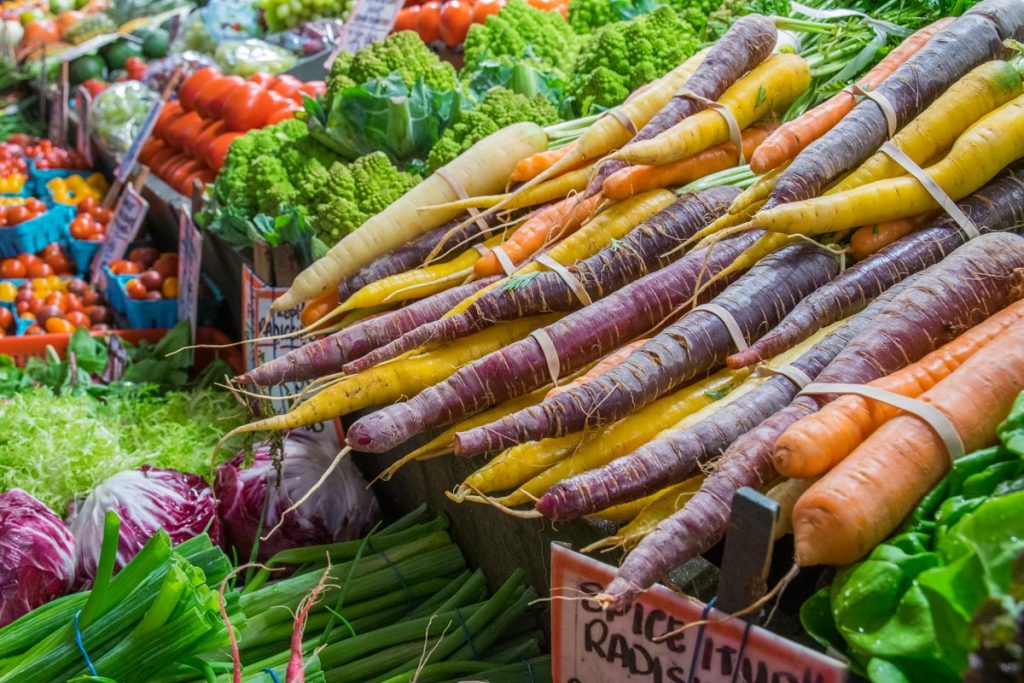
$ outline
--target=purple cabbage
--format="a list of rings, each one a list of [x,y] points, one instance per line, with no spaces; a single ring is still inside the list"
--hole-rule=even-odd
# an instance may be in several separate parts
[[[219,526],[211,490],[205,481],[198,475],[143,465],[140,469],[117,473],[95,487],[82,504],[76,507],[68,522],[77,547],[78,584],[83,587],[91,585],[95,575],[104,532],[104,518],[107,511],[114,510],[121,519],[120,535],[115,567],[119,569],[127,564],[154,533],[163,528],[175,545],[207,531],[215,544],[219,539]]]
[[[261,535],[266,537],[281,520],[282,514],[314,487],[336,457],[338,446],[330,437],[296,430],[285,437],[279,474],[272,457],[271,446],[265,442],[255,447],[252,464],[244,468],[245,452],[241,453],[219,467],[214,485],[222,531],[222,544],[230,554],[232,547],[240,564],[248,561],[265,511]],[[365,534],[380,515],[377,499],[366,488],[364,480],[349,458],[342,460],[323,484],[300,507],[286,515],[280,528],[266,539],[260,541],[256,558],[262,562],[283,549],[355,539]]]
[[[72,535],[60,518],[42,503],[19,488],[0,493],[0,628],[37,607],[66,593],[72,586],[75,575],[75,547]]]

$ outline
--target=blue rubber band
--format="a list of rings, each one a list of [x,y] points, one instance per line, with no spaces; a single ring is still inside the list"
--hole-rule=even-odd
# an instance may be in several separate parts
[[[536,683],[536,679],[535,670],[533,663],[529,660],[523,660],[530,677],[530,683]]]
[[[89,671],[92,676],[98,676],[98,673],[85,648],[83,642],[79,622],[79,617],[81,609],[74,614],[74,627],[75,643],[80,651]]]
[[[366,543],[366,547],[374,554],[380,555],[386,564],[394,573],[402,587],[405,593],[407,604],[407,608],[411,611],[414,607],[414,597],[400,570],[397,566],[387,555],[384,551],[376,551],[373,547],[371,538],[367,536]]]
[[[688,672],[687,683],[693,683],[704,636],[705,624],[702,623],[698,628],[698,630],[691,663],[690,671]],[[717,596],[714,596],[705,606],[702,612],[700,620],[702,622],[706,620],[710,611],[717,600]]]
[[[281,683],[277,675],[273,670],[269,668],[266,668],[261,671],[269,674],[274,683]]]
[[[736,665],[731,681],[731,683],[736,683],[740,672],[743,657],[748,640],[752,622],[748,621],[746,624],[737,654]]]
[[[454,612],[456,617],[464,633],[474,659],[481,660],[481,655],[476,648],[471,633],[465,620],[459,609],[455,607]]]

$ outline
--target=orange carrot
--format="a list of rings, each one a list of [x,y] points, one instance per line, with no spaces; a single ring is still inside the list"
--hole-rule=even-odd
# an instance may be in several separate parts
[[[576,145],[576,140],[558,149],[551,149],[536,153],[526,157],[518,162],[509,178],[509,184],[531,180],[538,175],[552,166],[558,161],[567,155]],[[570,167],[565,170],[572,170]]]
[[[928,424],[914,415],[900,415],[888,421],[863,442],[853,453],[809,489],[797,502],[793,515],[797,564],[803,566],[822,564],[843,565],[858,560],[894,531],[916,504],[950,469],[950,457],[942,440]],[[994,443],[997,425],[1009,412],[1013,402],[1024,387],[1024,323],[1019,322],[967,360],[961,367],[919,397],[947,416],[959,434],[967,453]]]
[[[570,382],[553,388],[545,395],[544,400],[546,400],[591,381],[607,371],[621,364],[632,351],[645,343],[647,339],[640,339],[625,345],[616,351],[610,354],[593,366],[589,371]]]
[[[658,166],[643,165],[629,166],[614,173],[604,180],[602,187],[603,194],[610,199],[619,200],[650,189],[680,186],[716,172],[736,166],[737,158],[735,145],[730,141],[708,149],[687,158],[671,163]],[[749,158],[775,127],[771,125],[758,124],[743,131],[742,138],[745,158]]]
[[[300,321],[304,328],[320,320],[339,305],[337,291],[333,289],[329,289],[328,291],[316,298],[306,303],[300,314]]]
[[[857,229],[850,238],[850,252],[854,259],[859,261],[875,253],[884,247],[907,235],[928,223],[934,216],[933,211],[915,216],[887,221],[872,225],[863,226]]]
[[[575,194],[538,211],[521,225],[507,240],[500,245],[513,264],[518,265],[546,245],[578,229],[594,210],[603,197],[599,194],[584,199]],[[476,277],[481,278],[503,273],[502,267],[496,255],[491,251],[477,259],[474,268]]]
[[[778,128],[752,155],[750,166],[757,173],[764,173],[796,157],[802,150],[829,130],[851,111],[856,103],[855,96],[844,90],[795,119]],[[952,22],[952,18],[943,18],[921,29],[906,39],[874,67],[858,84],[863,90],[874,89],[921,48],[940,30]]]
[[[845,458],[874,431],[900,412],[896,407],[854,395],[844,395],[829,403],[820,410],[797,421],[782,434],[776,444],[773,458],[776,469],[785,476],[803,478],[819,475],[831,469]],[[968,359],[1009,328],[1024,319],[1024,300],[1009,306],[917,362],[894,373],[869,383],[873,387],[916,398],[952,373]]]

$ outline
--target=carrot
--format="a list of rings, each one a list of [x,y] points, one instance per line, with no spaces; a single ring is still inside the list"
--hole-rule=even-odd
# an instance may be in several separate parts
[[[326,255],[301,272],[286,293],[273,302],[272,311],[286,310],[338,286],[341,281],[378,257],[431,229],[456,217],[460,212],[456,210],[424,212],[420,208],[456,199],[459,195],[444,177],[454,178],[464,191],[472,196],[500,190],[517,162],[524,157],[546,148],[546,136],[540,127],[531,123],[518,123],[500,130],[478,142],[445,167],[446,174],[435,173],[334,245]]]
[[[669,487],[638,501],[627,503],[595,513],[594,517],[607,520],[628,522],[612,536],[600,540],[580,550],[582,552],[590,552],[604,548],[605,552],[619,547],[629,549],[635,546],[639,541],[656,528],[659,523],[682,507],[699,489],[704,477],[700,474],[684,482]]]
[[[310,380],[320,376],[337,372],[345,362],[362,356],[409,330],[438,318],[465,296],[499,279],[489,278],[460,286],[414,303],[400,309],[366,319],[339,332],[306,344],[284,355],[264,363],[236,379],[240,383],[268,386],[288,381]]]
[[[613,205],[550,250],[547,255],[557,263],[570,265],[581,257],[588,256],[610,242],[612,246],[570,270],[584,286],[592,300],[600,298],[648,272],[647,254],[654,259],[658,251],[651,255],[650,246],[665,241],[673,229],[683,230],[688,221],[703,221],[705,212],[716,212],[735,191],[729,190],[703,193],[700,199],[684,202],[665,190],[657,190],[632,197]],[[346,372],[361,370],[428,343],[444,343],[504,320],[542,312],[575,310],[582,305],[572,287],[553,272],[540,272],[539,264],[531,263],[524,266],[501,286],[483,290],[471,301],[465,301],[454,308],[451,315],[412,331],[347,366]],[[644,244],[644,235],[653,231],[650,244]],[[678,205],[686,208],[673,210]]]
[[[763,208],[752,219],[753,225],[774,232],[811,235],[839,231],[865,224],[876,223],[910,216],[939,208],[936,202],[916,179],[910,175],[876,182],[831,195],[798,201],[772,208]],[[1024,156],[1024,94],[982,118],[957,140],[947,156],[924,171],[952,198],[958,200],[974,192],[994,177],[1009,164]]]
[[[850,238],[850,253],[856,261],[862,260],[875,253],[884,247],[913,232],[917,229],[929,223],[933,216],[932,212],[920,215],[888,221],[872,225],[863,226],[857,229]]]
[[[793,530],[792,519],[793,510],[798,499],[819,479],[817,477],[807,479],[786,479],[777,484],[767,491],[766,495],[780,505],[779,518],[775,531],[775,539],[777,540],[783,536],[792,534]]]
[[[932,164],[953,145],[959,137],[981,118],[1021,94],[1023,84],[1019,64],[996,60],[983,63],[954,83],[919,115],[907,124],[892,140],[893,144],[919,165]],[[906,175],[906,170],[881,150],[869,158],[851,173],[833,186],[826,194],[833,194],[881,180]]]
[[[465,211],[471,209],[487,209],[476,216],[465,220],[475,220],[479,217],[489,218],[498,209],[508,210],[527,208],[565,199],[569,195],[580,193],[585,187],[591,172],[591,166],[584,166],[544,181],[525,190],[508,193],[472,196],[421,208],[424,213],[438,212]]]
[[[398,247],[379,256],[349,276],[342,279],[338,286],[338,301],[343,301],[366,285],[386,277],[409,270],[428,263],[428,257],[436,248],[440,257],[447,257],[450,251],[459,250],[484,241],[490,234],[481,230],[480,224],[476,221],[469,223],[446,238],[451,229],[464,221],[460,217],[431,230]],[[496,217],[492,217],[488,225],[489,229],[496,229]]]
[[[685,90],[707,99],[716,100],[739,78],[769,57],[777,41],[776,27],[771,19],[758,14],[749,14],[737,19],[712,47],[704,60],[685,83]],[[674,93],[672,99],[633,136],[633,143],[652,139],[681,121],[703,110],[705,106],[691,98]],[[618,160],[607,159],[601,162],[596,175],[588,188],[588,193],[596,192],[611,175],[626,167],[626,163]]]
[[[892,532],[919,501],[949,469],[950,457],[943,442],[926,422],[911,414],[894,417],[868,437],[858,448],[806,492],[795,505],[793,516],[796,561],[799,565],[846,564],[856,561]],[[957,430],[967,453],[995,442],[995,429],[1024,387],[1024,323],[1016,323],[919,398],[944,414]]]
[[[301,312],[299,318],[303,327],[308,327],[321,320],[334,310],[338,303],[336,291],[328,290],[318,297],[306,303]]]
[[[749,157],[751,169],[758,174],[765,173],[791,160],[810,143],[819,138],[838,123],[856,105],[856,99],[849,91],[843,90],[800,116],[776,129],[760,147]],[[940,30],[952,22],[953,18],[943,18],[915,32],[889,53],[857,83],[863,90],[870,90],[876,88],[910,57],[918,51]]]
[[[646,339],[641,339],[629,343],[603,358],[587,372],[573,381],[553,387],[544,397],[545,400],[551,398],[595,379],[606,371],[618,365],[634,350],[646,342]]]
[[[749,245],[756,236],[740,235],[718,244],[714,253],[692,252],[678,261],[631,284],[545,328],[544,333],[550,339],[559,358],[560,374],[568,374],[642,335],[672,316],[678,306],[692,297],[697,278],[701,272],[714,273]],[[446,380],[430,387],[405,403],[388,406],[357,421],[348,430],[348,440],[354,449],[372,452],[384,452],[425,430],[447,424],[507,399],[529,392],[551,380],[549,366],[539,342],[532,337],[506,346],[497,352],[461,369]]]
[[[562,147],[541,151],[523,159],[518,162],[509,178],[509,183],[529,181],[545,171],[571,152],[576,144],[575,140]]]
[[[839,397],[815,413],[795,423],[779,439],[773,455],[776,468],[784,476],[804,478],[818,475],[830,470],[845,458],[875,430],[900,412],[894,407],[857,396],[849,395]],[[916,398],[943,380],[1007,329],[1024,319],[1024,302],[1016,302],[915,363],[882,378],[872,381],[868,385],[906,396]]]
[[[570,196],[535,213],[520,226],[508,239],[501,243],[501,247],[513,264],[518,265],[547,245],[577,230],[592,214],[601,199],[599,195],[585,199],[574,195]],[[503,270],[498,258],[493,251],[477,258],[473,267],[476,277],[484,277],[501,274]]]
[[[724,322],[710,312],[701,310],[688,313],[631,354],[627,360],[594,381],[490,424],[456,435],[456,454],[470,455],[501,450],[517,443],[564,434],[601,425],[621,418],[652,402],[659,396],[721,365],[734,343]],[[745,339],[752,340],[775,325],[798,301],[834,276],[839,269],[832,255],[815,245],[797,244],[764,258],[711,302],[731,312]]]
[[[431,353],[385,365],[355,376],[345,378],[308,399],[283,415],[277,415],[238,427],[223,438],[222,442],[237,434],[259,431],[279,431],[314,424],[372,406],[390,403],[413,394],[448,376],[460,366],[474,359],[501,348],[520,338],[536,327],[553,321],[556,316],[543,316],[503,324]]]
[[[722,94],[718,102],[731,111],[741,129],[749,126],[770,112],[792,101],[810,85],[810,70],[805,60],[794,54],[780,54],[772,57],[753,69]],[[633,143],[609,157],[633,164],[646,164],[661,165],[685,158],[713,146],[729,140],[729,128],[723,116],[711,108],[693,115],[651,139]]]
[[[994,58],[1003,53],[1003,41],[1008,38],[1020,38],[1024,30],[1024,7],[1016,0],[983,0],[938,33],[875,89],[893,105],[899,129],[915,117],[955,82],[980,63]],[[886,119],[876,103],[865,98],[827,133],[806,147],[780,176],[767,205],[771,208],[816,196],[833,180],[855,167],[878,149],[888,134]]]
[[[844,271],[832,281],[807,297],[776,327],[746,350],[732,355],[726,360],[729,367],[743,367],[776,355],[821,327],[853,314],[892,285],[910,274],[931,266],[965,243],[966,237],[951,218],[943,216],[929,227],[907,236]],[[1024,223],[1024,161],[1011,165],[992,181],[958,205],[982,232],[1011,229]]]
[[[678,187],[710,174],[733,167],[737,161],[736,146],[730,141],[681,160],[660,166],[628,166],[610,175],[604,180],[601,194],[612,200],[618,200],[646,190],[662,187]],[[757,125],[743,131],[744,156],[748,157],[766,137],[773,128],[768,125]]]

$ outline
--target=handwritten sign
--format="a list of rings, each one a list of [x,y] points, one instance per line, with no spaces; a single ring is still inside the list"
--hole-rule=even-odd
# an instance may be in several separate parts
[[[198,324],[198,294],[200,285],[202,250],[202,238],[194,223],[188,205],[182,205],[179,209],[179,256],[178,279],[178,320],[188,320],[191,326],[194,341],[195,334]]]
[[[152,105],[138,133],[116,168],[114,173],[115,181],[122,184],[127,180],[137,160],[143,146],[151,134],[164,104],[165,100],[159,100]]]
[[[76,90],[74,99],[76,115],[76,150],[85,160],[87,164],[92,165],[93,161],[88,119],[92,104],[92,97],[84,87],[79,86]]]
[[[69,67],[67,62],[63,62],[60,67],[58,83],[50,116],[48,134],[49,139],[59,146],[66,146],[68,129],[68,104],[70,87],[69,82]]]
[[[391,31],[399,11],[404,4],[404,0],[357,0],[340,33],[338,43],[325,62],[325,68],[329,70],[340,52],[355,52],[366,46],[384,39]]]
[[[100,48],[117,40],[121,36],[117,33],[110,33],[95,36],[75,46],[66,49],[54,55],[54,59],[67,63],[72,61],[82,56],[94,53]]]
[[[659,585],[652,587],[624,614],[607,613],[594,603],[574,598],[599,593],[614,575],[614,568],[553,543],[551,574],[552,595],[571,599],[552,601],[551,624],[553,683],[616,683],[634,681],[653,683],[838,683],[846,680],[846,667],[839,662],[753,625],[745,635],[746,622],[738,619],[725,620],[726,615],[712,608],[705,617],[703,605]],[[702,633],[695,627],[657,643],[654,639],[704,618],[717,622],[706,625]]]
[[[129,185],[124,190],[114,210],[106,237],[97,252],[92,262],[91,275],[93,282],[103,282],[102,266],[123,257],[128,247],[135,238],[148,211],[149,204],[134,187]]]

